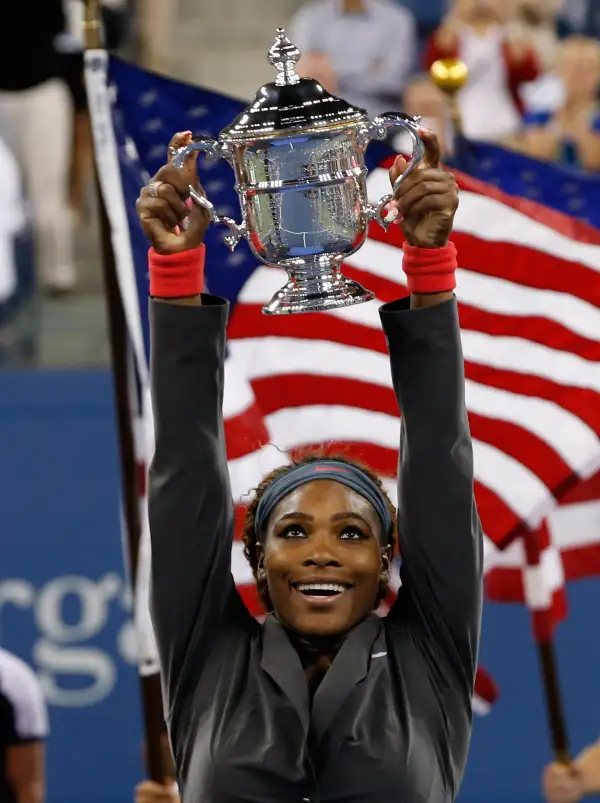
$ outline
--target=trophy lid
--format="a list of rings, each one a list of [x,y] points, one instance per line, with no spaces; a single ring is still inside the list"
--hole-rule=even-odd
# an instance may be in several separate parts
[[[268,62],[277,69],[276,81],[262,86],[256,94],[251,104],[226,128],[221,132],[220,140],[234,142],[271,138],[295,132],[313,132],[362,124],[368,120],[366,112],[362,109],[352,106],[345,101],[330,94],[315,80],[298,76],[296,66],[301,54],[298,48],[289,41],[284,29],[280,28],[275,41],[268,54]]]

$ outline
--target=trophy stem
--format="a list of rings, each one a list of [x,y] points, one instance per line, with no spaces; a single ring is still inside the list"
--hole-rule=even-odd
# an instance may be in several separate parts
[[[321,257],[312,262],[299,261],[295,264],[280,264],[274,267],[284,268],[287,272],[289,280],[273,297],[269,303],[263,307],[263,314],[270,315],[298,314],[308,312],[321,312],[354,305],[372,300],[375,295],[359,283],[348,278],[342,274],[340,267],[341,258],[333,256],[325,259]]]

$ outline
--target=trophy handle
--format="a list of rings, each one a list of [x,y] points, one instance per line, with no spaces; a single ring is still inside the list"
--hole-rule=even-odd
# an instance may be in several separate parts
[[[229,217],[218,215],[212,203],[193,186],[189,185],[190,196],[194,202],[208,211],[212,222],[217,224],[228,225],[230,233],[225,239],[226,244],[232,252],[241,240],[247,236],[247,229],[245,221],[239,224]],[[205,152],[215,159],[223,158],[227,149],[217,141],[209,138],[193,138],[191,143],[181,148],[171,148],[170,152],[173,165],[179,169],[183,168],[186,158],[192,153],[198,151]]]
[[[370,125],[370,133],[372,138],[383,139],[388,135],[390,129],[397,128],[405,130],[411,137],[413,144],[413,151],[412,156],[405,171],[395,182],[392,189],[392,193],[382,197],[377,204],[368,205],[367,213],[370,220],[376,220],[386,231],[389,224],[394,220],[396,216],[384,215],[385,209],[392,200],[395,193],[400,185],[417,167],[422,160],[425,152],[424,145],[419,135],[419,127],[422,119],[419,115],[414,117],[401,113],[390,112],[374,118]]]

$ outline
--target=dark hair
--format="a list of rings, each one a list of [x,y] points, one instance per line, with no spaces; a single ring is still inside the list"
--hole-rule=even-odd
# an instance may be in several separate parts
[[[361,470],[379,487],[386,501],[393,521],[396,522],[396,510],[384,488],[380,478],[371,468],[355,460],[340,454],[325,455],[321,453],[317,454],[312,453],[292,460],[291,464],[283,465],[275,469],[265,476],[259,486],[255,489],[255,493],[246,513],[242,530],[242,534],[244,546],[244,554],[252,569],[260,599],[267,611],[272,612],[273,608],[266,583],[259,580],[257,576],[258,570],[258,554],[257,545],[261,539],[261,534],[256,531],[255,523],[256,511],[261,498],[272,482],[299,466],[325,459],[334,459],[352,466]],[[375,605],[378,606],[387,595],[388,587],[383,585]],[[396,543],[394,531],[389,538],[389,546],[394,550]]]

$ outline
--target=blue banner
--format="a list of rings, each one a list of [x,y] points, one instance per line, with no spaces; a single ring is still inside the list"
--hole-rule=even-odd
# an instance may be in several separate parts
[[[0,373],[0,475],[2,479],[0,607],[0,645],[22,657],[38,673],[50,710],[51,734],[48,743],[48,803],[114,803],[132,800],[133,788],[142,776],[142,743],[138,686],[128,592],[124,579],[119,520],[119,475],[111,380],[108,372]]]

